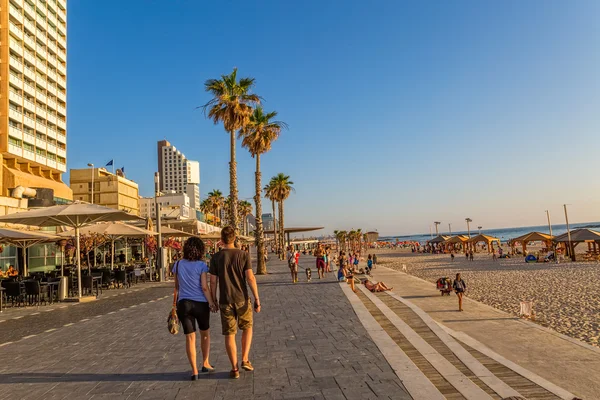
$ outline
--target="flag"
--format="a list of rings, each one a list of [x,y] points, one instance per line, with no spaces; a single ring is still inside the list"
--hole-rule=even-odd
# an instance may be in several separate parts
[[[124,167],[125,166],[121,167],[121,172],[123,172],[124,174],[125,170]]]
[[[114,162],[112,161],[115,161],[111,159],[106,165],[107,166],[113,166]]]

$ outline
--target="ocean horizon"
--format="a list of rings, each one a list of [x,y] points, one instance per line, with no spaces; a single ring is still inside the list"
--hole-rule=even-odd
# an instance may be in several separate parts
[[[492,229],[482,229],[480,233],[499,238],[503,242],[525,234],[534,231],[550,234],[548,225],[541,225],[539,226],[534,226]],[[416,241],[420,243],[424,243],[436,236],[435,233],[430,234],[425,234],[406,235],[390,236],[380,236],[378,240],[387,241]],[[587,228],[600,230],[600,222],[585,222],[583,223],[568,224],[571,230],[582,228]],[[567,232],[566,224],[552,225],[552,235],[557,236]],[[466,235],[469,233],[465,230],[463,231],[453,231],[451,235]],[[471,236],[479,234],[479,230],[475,227],[475,229],[471,229]],[[442,235],[450,235],[450,232],[441,230],[438,234]]]

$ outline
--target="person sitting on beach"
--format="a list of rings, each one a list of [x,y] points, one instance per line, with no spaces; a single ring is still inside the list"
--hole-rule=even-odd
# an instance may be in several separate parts
[[[367,279],[363,281],[363,283],[368,290],[372,292],[378,292],[389,291],[393,289],[392,287],[388,287],[382,282],[372,282]]]

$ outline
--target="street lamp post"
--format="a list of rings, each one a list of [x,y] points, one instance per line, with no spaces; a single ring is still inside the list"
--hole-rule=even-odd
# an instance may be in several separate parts
[[[157,263],[159,271],[159,281],[164,282],[163,256],[162,251],[162,245],[161,222],[161,212],[158,200],[160,193],[159,189],[160,177],[159,172],[155,172],[154,176],[155,188],[155,208],[157,227],[157,231],[158,235],[157,240]]]
[[[438,225],[439,225],[442,223],[437,221],[435,223],[434,221],[436,232],[436,237],[439,236]]]
[[[547,215],[547,219],[549,228],[549,232],[550,236],[553,236],[552,226],[551,226],[549,210],[545,210],[545,211]]]
[[[481,232],[482,226],[478,226],[478,231],[480,236]]]
[[[569,253],[572,261],[575,261],[575,256],[572,245],[571,239],[571,235],[569,225],[567,209],[567,204],[563,204],[564,208],[566,223],[568,239],[568,243]]]
[[[465,219],[465,220],[467,223],[468,232],[468,236],[469,238],[471,237],[470,232],[470,222],[472,222],[472,219],[468,218]]]
[[[451,224],[451,223],[448,224],[449,228],[449,235],[451,236],[452,235]]]
[[[92,163],[87,163],[88,167],[91,167],[91,199],[90,203],[93,204],[94,204],[94,164]]]

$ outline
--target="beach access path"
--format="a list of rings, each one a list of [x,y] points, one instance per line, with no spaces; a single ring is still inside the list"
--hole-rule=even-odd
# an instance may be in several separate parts
[[[383,281],[387,285],[393,287],[393,295],[398,296],[422,310],[456,339],[472,347],[481,344],[507,360],[527,370],[523,374],[530,372],[584,399],[596,399],[600,397],[600,349],[558,333],[529,321],[517,318],[509,314],[470,299],[467,294],[464,299],[464,312],[458,312],[458,303],[455,295],[441,296],[433,284],[408,274],[378,265],[373,271],[373,281]]]
[[[334,274],[328,274],[325,280],[314,279],[317,274],[313,266],[313,282],[307,283],[302,269],[299,283],[292,284],[286,262],[277,261],[272,254],[268,264],[270,275],[257,276],[263,312],[256,315],[251,360],[255,368],[254,373],[242,371],[239,381],[227,378],[230,367],[225,351],[218,314],[211,316],[211,362],[216,368],[215,374],[203,374],[195,383],[189,380],[190,369],[185,353],[185,340],[183,334],[169,335],[166,320],[172,303],[173,283],[135,286],[144,290],[134,292],[115,290],[105,291],[102,300],[61,308],[54,306],[5,311],[0,319],[0,398],[4,400],[21,399],[329,399],[411,399],[405,387],[359,320]],[[301,256],[301,264],[314,266],[314,257]],[[241,347],[238,333],[238,353]]]

